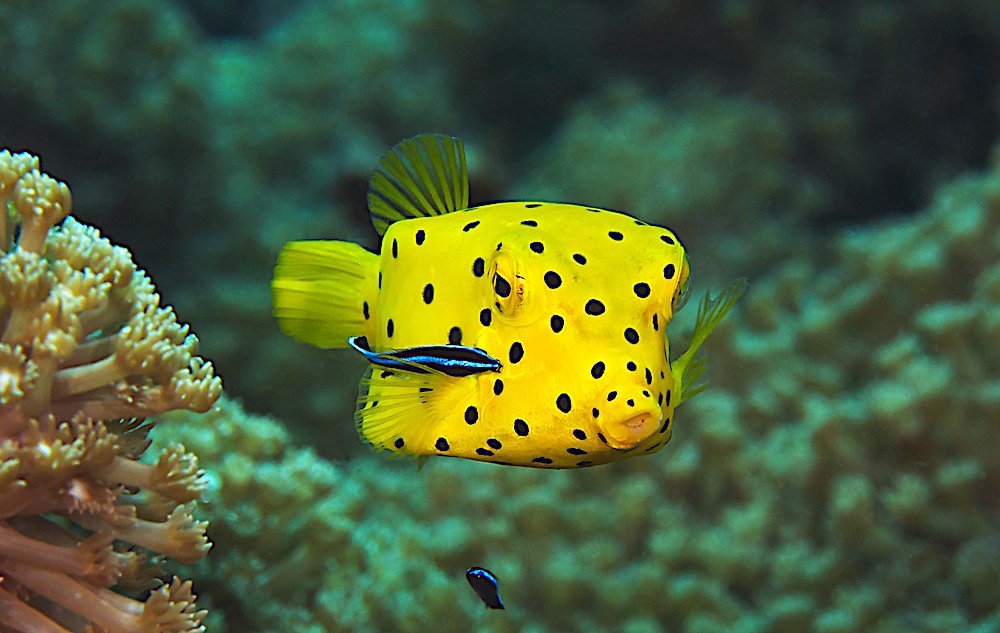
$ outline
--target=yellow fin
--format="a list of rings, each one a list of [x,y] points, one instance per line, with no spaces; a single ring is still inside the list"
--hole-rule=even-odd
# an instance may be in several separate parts
[[[299,341],[323,348],[346,347],[348,337],[365,335],[366,313],[370,316],[377,287],[378,257],[355,243],[336,241],[311,240],[288,242],[279,255],[271,286],[274,313],[284,333]]]
[[[367,199],[373,225],[379,235],[383,235],[388,225],[396,221],[408,218],[438,215],[468,208],[468,175],[463,143],[460,139],[440,134],[421,134],[400,142],[382,156],[370,179]]]
[[[701,392],[708,387],[706,383],[696,384],[705,371],[704,357],[695,358],[700,347],[711,333],[721,322],[745,291],[748,285],[746,278],[741,278],[734,281],[713,301],[707,292],[699,307],[689,348],[670,365],[676,381],[677,405]]]
[[[420,374],[397,370],[388,370],[371,364],[361,380],[354,423],[362,440],[378,451],[388,451],[399,456],[424,456],[434,453],[435,440],[443,433],[441,429],[451,426],[458,432],[467,425],[461,416],[469,402],[475,401],[477,385],[475,378],[470,376],[458,378],[439,373]]]

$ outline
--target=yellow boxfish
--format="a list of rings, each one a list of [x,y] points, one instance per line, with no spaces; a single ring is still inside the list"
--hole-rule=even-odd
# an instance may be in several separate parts
[[[460,139],[426,133],[401,142],[383,156],[369,183],[368,203],[374,227],[383,238],[379,256],[351,242],[317,240],[289,242],[280,253],[272,284],[274,312],[284,332],[297,340],[324,348],[351,346],[370,361],[362,381],[354,419],[361,438],[376,449],[409,456],[449,456],[527,467],[564,468],[591,466],[658,451],[670,440],[675,407],[705,387],[696,383],[705,366],[695,353],[743,292],[746,281],[738,281],[716,299],[702,301],[689,349],[671,363],[666,327],[687,296],[689,267],[684,247],[673,232],[614,211],[572,204],[537,201],[498,202],[469,208],[467,167]]]

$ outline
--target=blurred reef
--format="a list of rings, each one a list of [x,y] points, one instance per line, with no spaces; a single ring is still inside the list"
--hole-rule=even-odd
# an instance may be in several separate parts
[[[1000,7],[994,0],[846,0],[838,3],[662,0],[608,1],[296,0],[9,0],[1,3],[0,145],[43,155],[47,171],[73,184],[74,205],[149,271],[163,297],[191,322],[230,396],[206,416],[174,412],[154,430],[158,442],[181,441],[199,457],[210,481],[205,508],[215,546],[208,558],[180,574],[193,580],[210,630],[328,631],[395,630],[786,632],[1000,631],[1000,345],[1000,161],[993,157],[1000,130]],[[270,315],[268,280],[280,245],[290,239],[339,237],[377,247],[363,202],[368,174],[380,154],[401,138],[428,130],[463,136],[470,154],[473,201],[535,196],[614,207],[675,229],[690,250],[694,295],[746,274],[751,290],[709,345],[711,389],[684,410],[670,445],[658,456],[585,472],[541,473],[437,460],[423,470],[366,455],[350,421],[362,364],[347,352],[316,351],[283,338]],[[461,577],[471,564],[487,565],[500,577],[507,612],[486,614]],[[671,327],[674,337],[693,316],[685,311]]]

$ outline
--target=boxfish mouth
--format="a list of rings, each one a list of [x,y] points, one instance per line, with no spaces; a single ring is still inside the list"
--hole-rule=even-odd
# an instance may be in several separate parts
[[[642,412],[626,419],[608,430],[606,439],[609,446],[616,449],[627,449],[632,448],[648,438],[659,427],[658,417],[651,412]]]

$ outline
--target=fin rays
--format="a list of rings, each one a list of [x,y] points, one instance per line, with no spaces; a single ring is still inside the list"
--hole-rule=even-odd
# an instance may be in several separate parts
[[[346,346],[348,337],[365,334],[365,326],[363,306],[374,286],[378,262],[376,256],[354,243],[334,241],[309,240],[288,242],[280,253],[271,284],[273,311],[279,322],[282,331],[296,340],[323,348]]]
[[[400,142],[382,157],[372,174],[369,185],[368,200],[372,223],[381,236],[389,224],[403,219],[444,214],[466,208],[468,204],[468,178],[464,147],[460,139],[438,134],[422,134]]]
[[[707,293],[700,304],[689,348],[676,360],[672,363],[672,370],[675,376],[679,395],[677,404],[689,399],[708,388],[706,383],[698,383],[706,368],[703,357],[695,357],[699,349],[714,329],[718,326],[745,291],[748,285],[746,278],[741,278],[734,281],[713,301]]]

